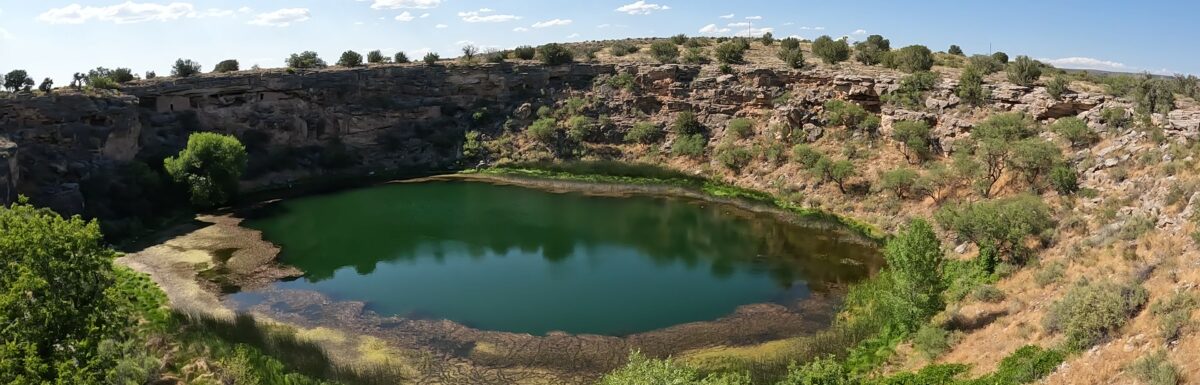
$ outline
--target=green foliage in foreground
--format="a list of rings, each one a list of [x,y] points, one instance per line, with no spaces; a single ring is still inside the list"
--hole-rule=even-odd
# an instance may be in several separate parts
[[[247,159],[245,146],[234,137],[208,132],[197,132],[189,136],[187,147],[176,156],[164,159],[164,165],[167,172],[177,183],[185,184],[191,193],[191,202],[196,206],[207,207],[226,203],[236,194],[238,181],[246,167]]]
[[[0,384],[33,384],[46,383],[83,384],[100,383],[102,373],[116,365],[115,357],[102,355],[99,349],[101,341],[121,337],[128,322],[128,313],[115,306],[120,300],[111,290],[115,281],[112,261],[116,253],[104,246],[99,226],[95,221],[85,221],[77,217],[66,219],[47,209],[34,208],[23,200],[0,210],[0,303]]]
[[[703,375],[694,369],[671,360],[662,360],[647,358],[637,351],[630,353],[628,364],[608,374],[599,381],[599,385],[681,385],[685,384],[706,385],[751,385],[750,377],[745,374],[715,374]]]

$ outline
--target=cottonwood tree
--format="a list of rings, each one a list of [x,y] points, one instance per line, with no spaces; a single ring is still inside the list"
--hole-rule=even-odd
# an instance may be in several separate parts
[[[893,124],[892,139],[900,143],[900,148],[907,161],[911,164],[918,164],[924,161],[930,152],[930,141],[929,143],[930,128],[927,122],[923,121],[898,121]]]
[[[814,54],[822,59],[826,64],[834,64],[848,59],[850,50],[848,44],[845,39],[841,39],[835,40],[827,35],[822,35],[813,41],[812,46],[812,50]]]
[[[192,204],[201,207],[210,207],[226,203],[236,194],[238,181],[246,168],[247,158],[245,146],[234,137],[210,132],[198,132],[190,135],[186,147],[178,155],[164,159],[164,166],[168,174],[178,183],[184,184],[189,190]]]
[[[291,54],[285,61],[288,67],[298,69],[307,69],[324,68],[328,66],[325,61],[321,59],[317,53],[313,51],[303,51],[305,52]]]
[[[363,65],[363,59],[362,55],[352,50],[348,50],[343,53],[338,60],[337,65],[341,67],[358,67]]]
[[[183,59],[181,58],[176,61],[172,67],[172,76],[181,77],[189,77],[201,73],[201,65],[198,63],[190,59]]]
[[[941,310],[944,305],[941,294],[946,288],[942,275],[942,267],[944,259],[941,244],[929,223],[920,219],[914,219],[892,239],[888,241],[884,249],[884,256],[888,263],[889,275],[894,286],[889,292],[897,297],[900,312],[898,321],[909,330],[913,330]]]
[[[32,83],[32,78],[30,78],[25,70],[12,70],[4,76],[3,86],[11,92],[15,92],[25,87],[27,80]]]

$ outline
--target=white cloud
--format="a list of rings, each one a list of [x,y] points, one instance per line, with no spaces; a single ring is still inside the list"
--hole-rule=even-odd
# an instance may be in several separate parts
[[[850,34],[853,35],[863,35],[867,34],[867,31],[864,29],[857,29]]]
[[[581,35],[578,33],[573,33],[565,37],[568,39],[572,39],[577,38]]]
[[[0,28],[0,41],[9,40],[15,40],[15,35],[14,35],[7,30],[3,28]]]
[[[529,31],[529,29],[524,27],[517,27],[512,29],[515,32],[525,32]]]
[[[499,14],[489,14],[495,10],[487,8],[483,8],[477,11],[461,12],[457,14],[463,21],[471,23],[482,22],[505,22],[520,19],[521,17],[513,15]]]
[[[287,27],[294,23],[297,23],[309,20],[311,17],[310,11],[306,8],[286,8],[270,12],[257,14],[248,24],[275,27]]]
[[[1087,57],[1068,57],[1053,59],[1041,58],[1037,60],[1059,67],[1075,69],[1088,69],[1110,71],[1134,71],[1138,69],[1128,66],[1123,63]]]
[[[436,27],[434,28],[443,29],[448,28],[448,25],[444,24],[438,24],[434,26]]]
[[[749,16],[744,18],[747,20],[760,20],[764,17],[760,16]]]
[[[253,11],[253,9],[249,7],[244,6],[237,9],[237,12],[242,13],[249,13]]]
[[[803,26],[799,28],[802,30],[825,30],[825,27],[819,27],[821,26],[813,27]]]
[[[409,12],[405,11],[393,18],[397,21],[406,22],[414,20],[414,16]]]
[[[781,25],[788,26],[794,25],[794,22],[786,22]]]
[[[404,8],[415,9],[426,9],[435,8],[439,6],[443,0],[373,0],[373,3],[370,7],[377,10],[388,9],[400,9]]]
[[[357,21],[352,24],[356,25],[363,25],[366,23],[359,21]]]
[[[544,28],[556,26],[564,26],[568,25],[572,23],[572,19],[553,19],[535,23],[531,26],[534,28]]]
[[[715,24],[709,24],[699,29],[698,33],[714,35],[717,34],[722,34],[730,32],[732,30],[729,28],[723,28],[719,27]]]
[[[736,15],[732,13],[731,14],[723,15],[719,16],[719,18],[724,19],[731,19]]]
[[[175,20],[195,13],[193,5],[189,3],[173,2],[168,4],[148,3],[137,3],[130,1],[110,6],[97,7],[91,6],[83,6],[74,3],[60,8],[52,8],[39,15],[36,20],[52,24],[80,24],[92,20],[105,21],[120,24],[126,24],[151,21],[166,21]]]
[[[633,15],[648,15],[655,11],[666,10],[670,10],[669,6],[657,4],[647,3],[643,0],[638,0],[636,2],[622,6],[616,9],[617,12],[621,12]]]
[[[423,18],[428,18],[431,14],[427,12],[425,12],[418,17]]]

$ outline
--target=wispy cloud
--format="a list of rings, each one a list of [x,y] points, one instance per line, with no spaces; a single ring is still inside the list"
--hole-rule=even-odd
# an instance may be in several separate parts
[[[565,26],[571,24],[573,21],[570,19],[559,19],[555,18],[557,19],[548,20],[535,23],[531,26],[534,28],[544,28],[558,26]]]
[[[397,21],[406,22],[414,20],[415,18],[410,12],[406,11],[405,11],[393,18]]]
[[[725,28],[719,27],[715,24],[709,24],[699,29],[699,33],[711,35],[724,34],[729,32],[732,30],[729,28]]]
[[[1137,71],[1138,69],[1119,62],[1087,57],[1067,57],[1063,58],[1041,58],[1037,60],[1059,67],[1077,69],[1088,69],[1110,71]]]
[[[506,22],[520,19],[520,16],[504,14],[492,14],[494,10],[487,8],[483,8],[476,11],[460,12],[457,14],[463,21],[471,23],[484,22]]]
[[[441,4],[443,0],[374,0],[370,7],[377,10],[390,9],[402,9],[406,8],[411,9],[423,9],[436,8]],[[367,0],[358,0],[362,2]]]
[[[615,11],[626,13],[632,15],[648,15],[656,11],[668,10],[671,9],[669,6],[657,4],[647,3],[643,0],[639,0],[635,2],[618,7]]]
[[[857,29],[850,34],[853,35],[864,35],[868,33],[865,29]]]
[[[310,11],[306,8],[287,8],[270,12],[257,14],[248,24],[275,27],[287,27],[292,24],[306,21],[311,18]]]
[[[186,17],[220,17],[233,16],[235,11],[212,8],[198,12],[193,4],[184,2],[173,2],[168,4],[148,3],[138,3],[131,1],[126,2],[109,6],[85,6],[75,3],[59,8],[52,8],[37,16],[36,20],[52,24],[80,24],[90,21],[101,21],[119,24],[129,24],[154,21],[162,22],[175,20]]]

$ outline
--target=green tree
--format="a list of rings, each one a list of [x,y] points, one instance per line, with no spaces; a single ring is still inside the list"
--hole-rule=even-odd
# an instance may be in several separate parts
[[[239,62],[236,60],[230,59],[219,62],[214,68],[213,72],[219,73],[234,72],[239,71]]]
[[[368,53],[367,58],[367,62],[371,64],[381,64],[385,62],[388,58],[384,56],[380,50],[373,50]]]
[[[1079,187],[1078,182],[1078,173],[1070,166],[1063,164],[1059,164],[1052,169],[1049,176],[1050,182],[1053,188],[1061,195],[1068,195],[1078,191]]]
[[[989,93],[983,86],[983,74],[973,66],[970,65],[962,71],[955,91],[957,95],[961,99],[966,103],[973,106],[981,106],[985,104],[989,98]]]
[[[551,43],[540,46],[537,50],[544,65],[559,65],[568,64],[574,61],[574,54],[563,45],[556,43]]]
[[[829,35],[822,35],[813,41],[812,46],[813,54],[819,57],[827,64],[834,64],[848,59],[850,50],[848,44],[845,39],[834,40]]]
[[[974,243],[982,249],[990,248],[1014,260],[1023,260],[1029,255],[1024,242],[1028,237],[1040,234],[1054,225],[1048,206],[1036,196],[1025,194],[1016,196],[991,200],[986,200],[965,205],[945,206],[936,213],[935,218],[944,229],[954,231],[960,237]]]
[[[343,53],[336,64],[341,67],[358,67],[363,65],[363,56],[360,54],[352,50],[348,50]]]
[[[179,77],[189,77],[201,73],[201,65],[198,63],[189,59],[183,59],[181,58],[176,61],[172,67],[172,76]]]
[[[53,86],[53,80],[50,78],[45,78],[38,87],[39,91],[48,94],[52,92]]]
[[[1074,117],[1065,117],[1057,120],[1050,126],[1050,130],[1058,134],[1069,141],[1073,147],[1080,147],[1088,145],[1092,143],[1098,139],[1098,135],[1081,119]]]
[[[1061,151],[1051,142],[1039,137],[1031,137],[1015,142],[1012,147],[1012,152],[1008,159],[1010,167],[1022,175],[1029,186],[1035,191],[1039,191],[1041,186],[1041,178],[1046,175],[1057,165],[1063,161]]]
[[[288,67],[298,69],[314,69],[327,67],[326,62],[320,58],[316,52],[312,51],[305,51],[298,54],[294,53],[289,56],[285,61]]]
[[[857,174],[856,168],[853,163],[848,160],[839,160],[833,162],[829,167],[827,176],[836,183],[841,193],[846,193],[846,183]]]
[[[471,44],[467,44],[461,48],[462,56],[462,60],[466,63],[474,63],[475,59],[479,52],[479,50],[477,46]]]
[[[915,170],[907,167],[901,167],[893,170],[887,171],[880,175],[880,182],[882,190],[892,191],[895,196],[902,199],[911,197],[917,181],[920,176]]]
[[[66,219],[47,209],[34,208],[22,197],[18,202],[0,209],[0,296],[0,361],[0,384],[96,384],[104,382],[103,373],[113,365],[112,357],[106,357],[97,350],[101,340],[118,337],[128,321],[126,309],[116,305],[111,289],[115,282],[113,266],[114,252],[106,247],[98,224],[94,221],[85,221],[77,216]]]
[[[698,120],[693,111],[686,110],[677,114],[672,124],[672,131],[677,134],[682,135],[686,135],[699,134],[703,133],[704,127]]]
[[[650,45],[650,53],[653,58],[661,63],[673,63],[679,56],[680,52],[678,46],[668,41],[658,41]]]
[[[870,35],[863,41],[855,44],[855,60],[866,65],[875,65],[881,63],[888,52],[890,52],[890,41],[884,38],[880,35]]]
[[[12,70],[4,76],[4,88],[8,89],[11,92],[15,92],[23,88],[27,80],[32,80],[25,70]]]
[[[929,137],[931,129],[926,121],[898,121],[893,124],[892,139],[900,143],[902,152],[906,159],[911,164],[916,164],[920,163],[930,155],[930,144]]]
[[[518,59],[525,60],[531,60],[535,58],[536,54],[536,49],[533,47],[528,45],[519,46],[513,49],[514,56]]]
[[[245,146],[234,137],[210,132],[196,132],[189,136],[187,146],[178,155],[164,159],[164,166],[168,174],[178,183],[186,185],[190,192],[191,202],[196,206],[209,207],[227,203],[237,191],[237,184],[246,167],[247,159]]]
[[[911,331],[937,313],[944,306],[941,294],[946,289],[942,276],[943,253],[940,242],[929,223],[920,219],[914,219],[886,244],[884,251],[893,285],[892,294],[898,296],[899,308],[906,312],[900,322]]]
[[[440,59],[440,55],[434,52],[428,52],[421,60],[427,65],[432,66],[437,64]]]
[[[795,50],[800,49],[800,40],[794,37],[788,37],[780,40],[780,51]]]
[[[947,53],[952,55],[961,56],[965,56],[965,55],[961,48],[957,45],[951,45],[948,50]]]
[[[406,64],[410,62],[410,60],[406,54],[405,52],[402,51],[398,52],[394,55],[393,62],[394,62],[398,64]]]
[[[553,145],[558,139],[557,120],[552,117],[542,117],[532,123],[527,129],[527,133],[532,139],[549,147]]]
[[[1015,84],[1023,86],[1032,86],[1038,80],[1042,73],[1041,64],[1029,57],[1023,55],[1017,57],[1013,62],[1008,64],[1007,69],[1007,77],[1009,81]]]
[[[1009,60],[1009,58],[1007,54],[1001,51],[997,51],[991,55],[996,61],[1002,64],[1007,64]]]
[[[1159,113],[1160,114],[1166,114],[1173,110],[1175,101],[1173,88],[1167,80],[1159,79],[1147,78],[1138,83],[1130,93],[1135,103],[1135,110],[1140,113],[1145,114]]]
[[[922,71],[913,73],[902,78],[899,85],[895,91],[884,94],[883,100],[894,105],[899,105],[910,108],[920,108],[924,107],[925,101],[925,93],[933,89],[936,85],[939,78],[937,74],[929,71]]]
[[[894,52],[890,57],[890,62],[885,62],[888,67],[898,69],[902,71],[908,72],[929,71],[935,62],[931,51],[926,47],[922,45],[911,45],[902,48]]]
[[[761,36],[759,40],[762,45],[767,46],[771,46],[775,41],[774,35],[770,32],[766,32]]]

